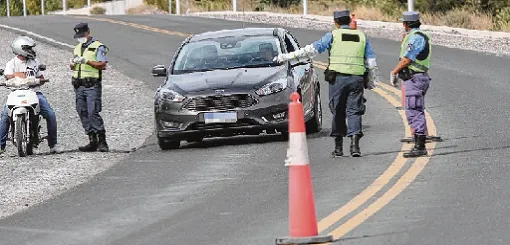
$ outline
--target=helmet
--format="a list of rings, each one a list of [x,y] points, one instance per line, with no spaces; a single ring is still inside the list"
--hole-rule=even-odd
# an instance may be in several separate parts
[[[19,36],[12,42],[11,47],[14,54],[22,56],[28,59],[35,59],[36,55],[36,53],[33,49],[36,45],[35,41],[31,38],[27,36]]]

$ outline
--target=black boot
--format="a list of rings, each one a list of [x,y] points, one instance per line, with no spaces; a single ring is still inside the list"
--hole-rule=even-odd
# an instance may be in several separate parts
[[[359,143],[361,136],[357,134],[352,136],[351,137],[351,143],[350,148],[351,156],[356,157],[361,157],[360,146],[359,148]]]
[[[97,146],[98,142],[97,135],[96,133],[89,133],[89,144],[88,144],[84,146],[78,147],[79,151],[86,152],[93,152],[97,150]]]
[[[98,150],[101,152],[108,152],[109,150],[108,144],[107,144],[106,140],[105,131],[101,131],[103,132],[99,132],[98,137]]]
[[[424,135],[416,135],[414,136],[415,140],[415,144],[413,148],[408,152],[407,152],[402,155],[406,158],[410,158],[422,156],[427,155],[428,153],[425,146],[426,138],[426,136]]]
[[[343,137],[336,137],[335,140],[335,149],[332,153],[333,156],[335,157],[339,157],[343,156]]]

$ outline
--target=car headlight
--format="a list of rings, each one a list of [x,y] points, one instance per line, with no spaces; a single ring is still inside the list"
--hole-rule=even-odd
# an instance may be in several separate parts
[[[160,99],[167,102],[181,102],[186,98],[175,91],[164,88],[162,88],[158,91],[159,97],[158,95],[159,99]]]
[[[279,80],[271,82],[265,85],[259,89],[255,91],[256,94],[260,96],[263,96],[279,92],[284,90],[287,86],[287,79],[279,79]]]

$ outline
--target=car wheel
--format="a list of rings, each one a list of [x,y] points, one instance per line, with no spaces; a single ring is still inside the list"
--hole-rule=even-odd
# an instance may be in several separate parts
[[[282,131],[281,134],[283,139],[285,140],[289,140],[289,132],[287,131]]]
[[[180,140],[178,141],[165,141],[165,139],[163,138],[158,137],[158,143],[160,147],[161,150],[178,149],[180,146]]]
[[[321,103],[320,90],[317,90],[317,92],[315,98],[315,102],[313,112],[314,110],[314,115],[312,119],[308,122],[307,128],[307,132],[312,133],[316,133],[321,131],[322,129],[322,107]]]

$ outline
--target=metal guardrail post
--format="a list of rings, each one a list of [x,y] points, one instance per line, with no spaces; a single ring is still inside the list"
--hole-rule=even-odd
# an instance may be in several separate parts
[[[7,13],[7,17],[10,17],[10,5],[9,0],[6,0],[6,7]]]
[[[26,17],[27,16],[26,1],[27,0],[23,0],[22,2],[23,6],[23,16]]]
[[[308,0],[303,0],[303,15],[306,16],[307,14]]]

